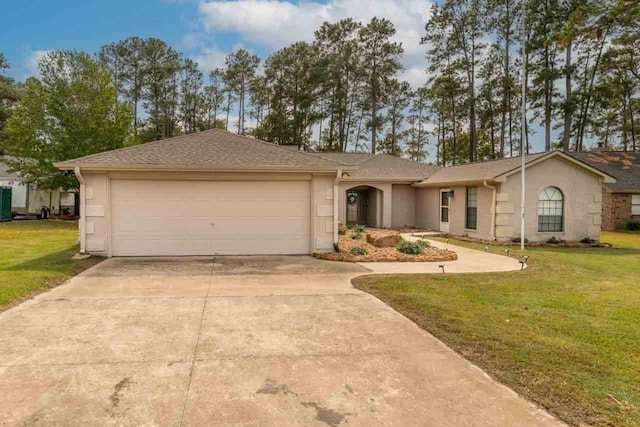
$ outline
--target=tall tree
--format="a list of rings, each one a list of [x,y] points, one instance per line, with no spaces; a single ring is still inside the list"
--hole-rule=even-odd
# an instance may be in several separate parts
[[[143,46],[142,57],[144,73],[142,90],[143,104],[148,116],[147,125],[150,140],[157,140],[174,136],[177,126],[178,88],[178,73],[181,68],[179,53],[159,39],[151,38],[146,40]]]
[[[377,136],[382,124],[379,115],[379,111],[384,102],[386,94],[386,84],[402,67],[399,58],[404,51],[400,43],[392,42],[391,38],[395,35],[396,30],[389,20],[374,17],[366,26],[360,29],[359,33],[362,57],[362,73],[364,77],[364,86],[370,106],[370,120],[368,125],[371,131],[371,153],[376,154]]]
[[[0,148],[13,157],[6,161],[11,168],[17,170],[24,179],[44,188],[78,189],[76,178],[55,168],[52,163],[121,147],[126,145],[131,135],[130,123],[131,115],[126,105],[117,101],[117,90],[107,69],[85,53],[72,51],[56,51],[48,54],[40,60],[38,67],[41,80],[31,77],[27,79],[21,101],[8,121],[5,129],[6,139],[0,141]]]
[[[183,63],[181,72],[180,91],[180,117],[185,133],[192,133],[197,131],[201,116],[202,98],[203,73],[199,69],[197,64],[193,60],[186,58]]]
[[[388,130],[383,141],[382,147],[386,153],[397,156],[402,154],[405,140],[409,133],[405,128],[404,123],[406,111],[411,101],[411,85],[407,82],[401,82],[395,79],[387,82],[386,86],[387,112],[385,118]]]
[[[410,126],[408,143],[406,152],[410,159],[416,161],[425,161],[428,154],[426,147],[428,141],[429,133],[428,129],[429,111],[429,91],[428,87],[420,87],[412,95],[408,119]]]
[[[315,45],[322,60],[317,62],[322,83],[320,96],[324,98],[322,116],[329,119],[328,126],[325,130],[325,148],[332,150],[342,151],[346,150],[357,112],[356,110],[360,104],[358,100],[362,85],[360,44],[359,33],[363,25],[348,17],[335,23],[325,22],[315,33]]]
[[[234,92],[238,99],[238,134],[245,134],[245,112],[246,96],[249,92],[250,85],[255,77],[257,68],[260,62],[260,58],[243,49],[240,49],[226,57],[226,80],[230,89]]]
[[[3,75],[2,72],[10,68],[9,64],[2,53],[0,53],[0,142],[3,137],[3,131],[7,121],[14,109],[16,104],[20,98],[20,86],[11,78]],[[2,150],[0,147],[0,154],[2,154]]]
[[[215,128],[219,127],[220,123],[218,115],[222,110],[225,98],[224,75],[224,70],[217,68],[209,72],[209,85],[205,86],[204,91],[204,107],[206,114],[206,128]]]

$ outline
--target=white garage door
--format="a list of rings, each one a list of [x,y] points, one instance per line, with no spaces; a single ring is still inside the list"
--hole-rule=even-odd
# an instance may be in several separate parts
[[[204,255],[275,254],[309,254],[310,212],[309,181],[171,181],[149,180],[111,180],[112,213],[112,253],[116,256]]]

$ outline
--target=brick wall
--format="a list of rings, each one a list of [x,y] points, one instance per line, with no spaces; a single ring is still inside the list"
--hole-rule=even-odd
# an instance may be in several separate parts
[[[610,231],[618,227],[627,220],[631,218],[631,195],[623,193],[610,193],[603,190],[602,207],[602,229]]]

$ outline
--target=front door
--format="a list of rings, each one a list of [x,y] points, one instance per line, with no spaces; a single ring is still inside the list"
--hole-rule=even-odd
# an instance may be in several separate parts
[[[450,189],[440,189],[440,232],[449,232],[449,212],[450,206],[449,193]]]

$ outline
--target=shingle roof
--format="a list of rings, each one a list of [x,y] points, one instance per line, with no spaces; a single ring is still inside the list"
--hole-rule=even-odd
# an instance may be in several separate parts
[[[218,129],[209,130],[96,154],[54,164],[61,169],[70,169],[77,166],[84,167],[121,167],[125,168],[130,167],[191,170],[241,170],[266,169],[333,170],[344,168],[343,164],[306,153],[292,150],[282,146]]]
[[[434,174],[424,181],[425,184],[448,183],[476,181],[491,180],[497,177],[520,167],[521,161],[520,157],[507,158],[478,162],[455,166],[450,166],[445,168],[441,168]],[[527,155],[525,160],[528,163],[550,153],[544,152]]]
[[[640,152],[606,151],[594,151],[590,152],[577,152],[571,153],[572,156],[616,178],[616,183],[605,184],[611,191],[630,192],[640,192]]]
[[[433,165],[417,162],[386,154],[352,153],[342,153],[320,152],[313,155],[337,161],[346,165],[358,166],[358,170],[349,173],[349,178],[356,179],[403,179],[419,181],[433,175],[439,168]]]

